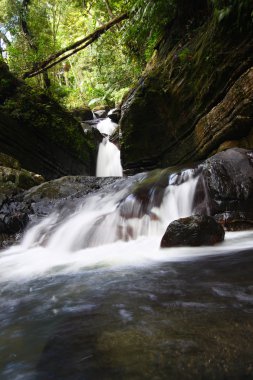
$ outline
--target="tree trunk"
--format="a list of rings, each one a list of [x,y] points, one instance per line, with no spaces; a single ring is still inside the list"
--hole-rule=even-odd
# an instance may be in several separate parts
[[[21,29],[30,47],[35,53],[38,52],[38,48],[34,41],[33,37],[28,27],[27,21],[28,7],[29,3],[30,5],[30,0],[23,0],[22,5],[22,9],[20,15],[20,21]],[[43,79],[44,85],[46,89],[49,89],[50,85],[50,80],[48,76],[48,75],[47,71],[43,72]]]
[[[129,17],[127,13],[126,13],[111,20],[97,29],[92,33],[82,39],[51,55],[44,61],[35,63],[33,69],[23,74],[23,78],[30,78],[42,73],[52,67],[66,59],[76,53],[85,48],[95,41],[103,34],[108,30],[122,21]],[[64,55],[66,53],[69,54]],[[65,56],[61,57],[63,55]]]
[[[109,0],[104,0],[105,3],[107,8],[108,13],[112,19],[114,17],[114,13],[113,15],[112,9],[110,5]]]

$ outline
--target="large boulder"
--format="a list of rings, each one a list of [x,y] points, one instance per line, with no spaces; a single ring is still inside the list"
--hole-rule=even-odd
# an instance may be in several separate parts
[[[194,213],[208,214],[214,216],[227,230],[238,230],[253,227],[253,151],[239,148],[234,148],[219,153],[206,160],[202,165],[202,170],[197,184],[194,202]]]
[[[225,1],[217,2],[201,1],[182,1],[181,12],[168,27],[167,32],[157,47],[157,51],[138,83],[125,99],[122,108],[122,118],[120,123],[122,132],[122,160],[124,169],[132,173],[159,167],[166,167],[201,160],[222,149],[234,146],[253,148],[253,63],[252,46],[253,32],[251,15],[253,10],[253,2],[230,2],[229,6]],[[190,8],[194,8],[194,12],[189,13]],[[213,9],[210,3],[215,3]]]
[[[216,222],[214,218],[204,215],[195,215],[188,217],[179,219],[172,222],[168,227],[161,241],[161,248],[165,248],[183,246],[192,246],[213,245],[222,242],[224,239],[224,230],[221,225]]]

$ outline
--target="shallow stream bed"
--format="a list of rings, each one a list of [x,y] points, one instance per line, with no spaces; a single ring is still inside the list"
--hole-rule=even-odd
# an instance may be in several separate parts
[[[97,248],[90,249],[89,254],[92,258],[87,262],[78,260],[80,253],[72,254],[70,260],[61,265],[54,263],[43,269],[39,266],[41,252],[5,253],[0,256],[1,275],[0,334],[0,380],[82,380],[86,380],[199,379],[253,379],[253,251],[249,249],[253,236],[251,232],[230,234],[231,240],[226,244],[213,248],[165,250],[152,249],[152,242],[144,238],[128,243],[116,243],[102,247],[103,254],[96,256]],[[30,266],[20,268],[17,255],[23,255],[22,263],[30,260]],[[118,256],[127,255],[126,246],[129,253],[129,260],[115,260]],[[150,245],[150,252],[146,253],[145,244]],[[136,260],[131,260],[136,250]]]

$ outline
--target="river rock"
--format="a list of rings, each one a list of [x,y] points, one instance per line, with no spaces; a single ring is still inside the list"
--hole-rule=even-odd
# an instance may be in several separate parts
[[[121,115],[121,110],[118,108],[114,108],[116,109],[113,109],[109,111],[107,116],[114,122],[117,123],[119,122]]]
[[[204,215],[195,215],[188,217],[179,219],[172,222],[168,227],[161,241],[161,248],[165,248],[183,246],[192,246],[213,245],[223,241],[225,236],[224,230],[221,225],[216,222],[214,218]]]
[[[7,198],[10,199],[17,194],[32,187],[36,186],[44,182],[44,178],[40,175],[33,173],[21,168],[19,162],[12,157],[4,154],[0,153],[0,162],[6,166],[0,166],[0,207]]]
[[[71,114],[79,121],[81,122],[82,121],[92,120],[93,118],[93,113],[91,109],[87,106],[82,107],[76,108],[71,110]]]
[[[206,160],[202,166],[202,171],[199,178],[196,190],[194,202],[194,213],[207,214],[214,216],[227,230],[239,230],[253,227],[253,151],[240,148],[233,148],[217,154]]]
[[[98,118],[106,118],[107,116],[108,111],[105,109],[103,110],[102,109],[94,111],[95,116]]]
[[[29,218],[27,213],[18,212],[10,215],[6,215],[3,220],[4,227],[5,227],[3,232],[7,233],[9,235],[15,234],[24,230],[29,221]]]

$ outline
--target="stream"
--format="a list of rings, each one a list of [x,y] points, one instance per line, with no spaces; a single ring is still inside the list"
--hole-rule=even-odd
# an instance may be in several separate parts
[[[144,207],[133,190],[143,178],[142,173],[130,179],[117,179],[113,185],[83,198],[66,217],[64,210],[56,210],[36,224],[30,226],[20,243],[0,253],[0,380],[99,380],[236,379],[253,379],[252,353],[253,349],[253,254],[252,245],[253,231],[227,232],[224,243],[211,247],[159,249],[161,238],[168,224],[179,217],[191,215],[197,178],[192,170],[187,170],[179,175],[173,174],[168,177],[168,185],[157,195],[154,189],[149,192],[150,198]]]

